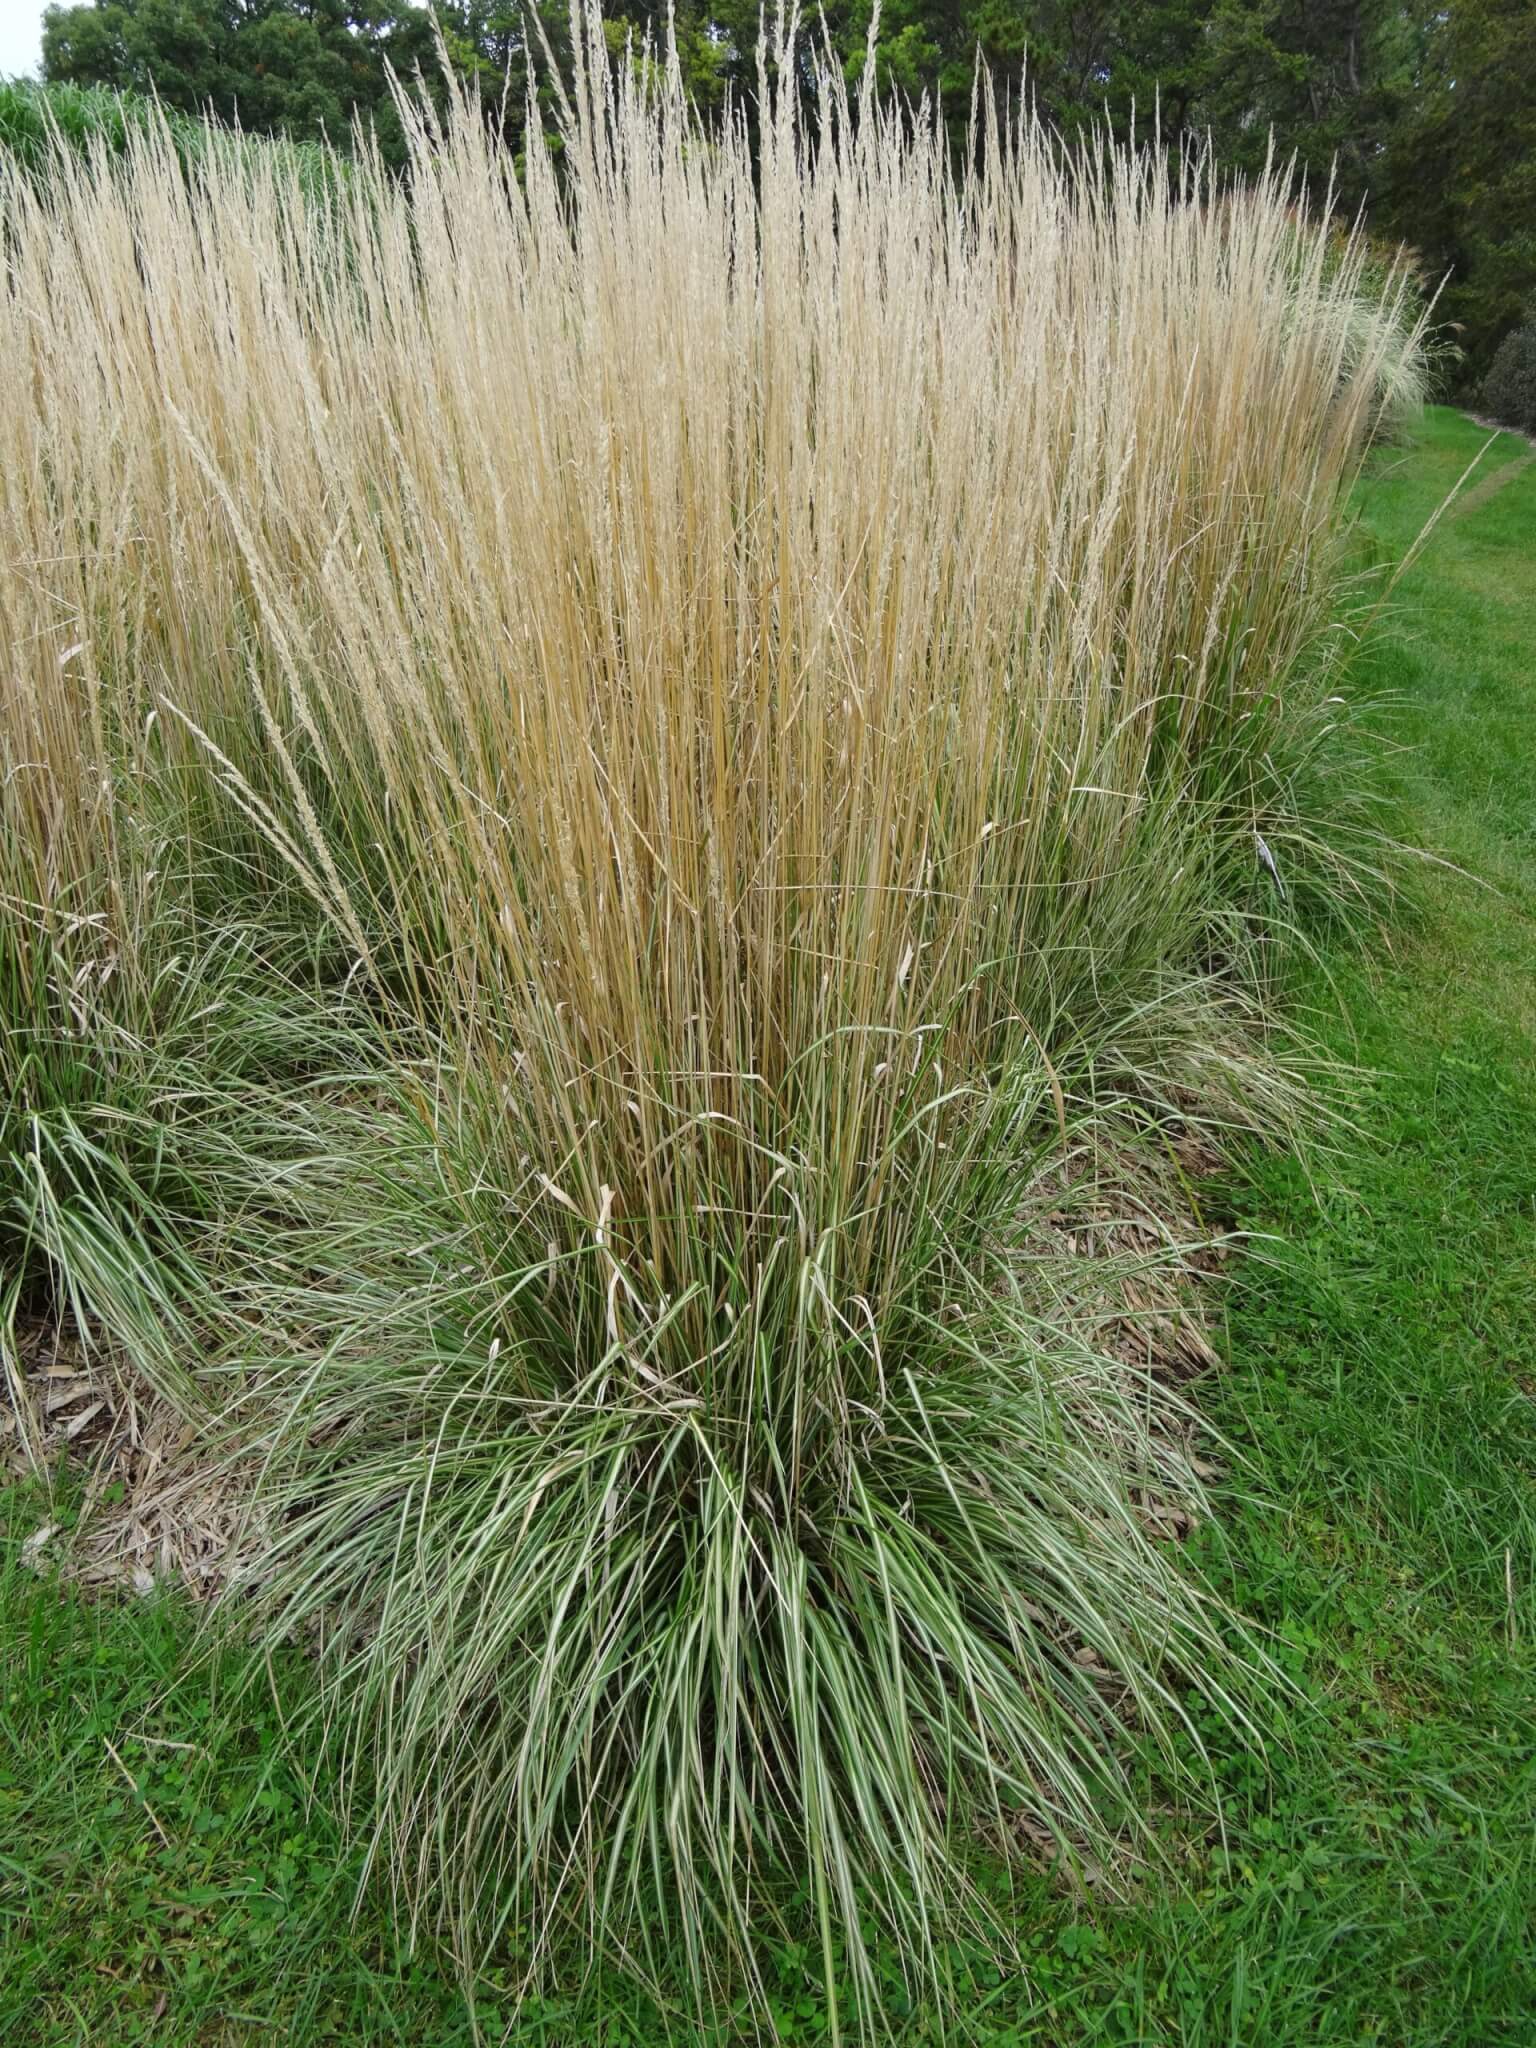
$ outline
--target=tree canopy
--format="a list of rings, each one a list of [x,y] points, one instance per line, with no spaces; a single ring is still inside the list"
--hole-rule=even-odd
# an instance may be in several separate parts
[[[1255,168],[1271,147],[1297,157],[1310,189],[1348,214],[1365,204],[1374,228],[1417,249],[1431,279],[1451,276],[1443,309],[1459,326],[1469,368],[1481,367],[1536,290],[1536,9],[1531,0],[886,0],[879,22],[878,73],[884,89],[935,97],[962,138],[977,55],[1010,84],[1023,76],[1039,110],[1068,134],[1105,120],[1117,134],[1158,132],[1175,149],[1209,135],[1223,162]],[[439,74],[433,12],[412,0],[101,0],[47,9],[42,50],[46,79],[157,94],[168,107],[302,140],[346,141],[354,117],[374,125],[387,156],[403,153],[388,77]],[[503,105],[509,146],[519,146],[529,68],[541,73],[540,28],[558,58],[568,41],[563,0],[443,0],[435,12],[452,64],[488,85],[488,104]],[[754,82],[759,0],[678,0],[674,27],[689,89],[706,110]],[[836,53],[852,75],[863,65],[872,0],[829,0],[824,19]],[[634,0],[604,7],[611,44],[665,33],[666,7]]]

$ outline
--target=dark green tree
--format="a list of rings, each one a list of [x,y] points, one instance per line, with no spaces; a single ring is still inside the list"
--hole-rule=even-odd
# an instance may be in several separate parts
[[[1449,276],[1442,309],[1459,324],[1469,372],[1486,368],[1499,342],[1536,297],[1536,4],[1531,0],[1453,0],[1426,17],[1412,82],[1386,143],[1378,187],[1379,215],[1387,225],[1421,250],[1429,270]]]
[[[399,128],[389,96],[388,68],[409,79],[417,70],[438,71],[431,13],[404,0],[200,0],[101,0],[101,5],[50,6],[44,17],[43,69],[46,80],[157,94],[165,105],[191,115],[207,113],[257,132],[283,133],[296,139],[346,142],[354,115],[377,123],[388,153],[399,155]]]

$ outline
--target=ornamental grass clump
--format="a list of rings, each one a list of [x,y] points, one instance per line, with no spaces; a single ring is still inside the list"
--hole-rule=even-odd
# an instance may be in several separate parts
[[[765,50],[755,110],[703,131],[670,64],[613,61],[595,17],[579,25],[558,157],[537,131],[516,171],[463,100],[442,124],[408,104],[409,182],[369,155],[323,200],[291,173],[207,157],[173,179],[165,136],[8,191],[2,431],[33,483],[6,487],[5,631],[54,720],[42,768],[26,717],[7,708],[6,893],[39,904],[78,887],[119,960],[150,976],[171,928],[149,908],[148,792],[187,930],[241,935],[241,995],[217,1003],[263,1050],[219,1068],[194,1031],[144,1086],[180,1191],[162,1206],[176,1328],[198,1331],[200,1398],[262,1463],[282,1527],[256,1590],[265,1627],[315,1640],[337,1779],[412,1914],[475,1960],[512,1940],[528,1970],[568,1963],[569,1937],[709,2000],[758,1996],[761,1929],[802,1914],[866,2020],[876,2010],[871,1928],[920,1986],[957,1918],[999,1929],[974,1875],[1029,1841],[1096,1856],[1140,1824],[1124,1768],[1132,1736],[1188,1760],[1192,1698],[1240,1715],[1244,1677],[1229,1625],[1158,1530],[1202,1500],[1187,1394],[1126,1331],[1126,1282],[1180,1258],[1161,1216],[1189,1137],[1288,1126],[1303,1091],[1271,1025],[1269,958],[1300,895],[1355,890],[1366,843],[1308,806],[1349,757],[1329,691],[1345,633],[1340,504],[1404,355],[1401,307],[1360,313],[1356,256],[1297,219],[1281,176],[1246,187],[1106,147],[1075,158],[980,94],[970,173],[927,114],[856,98],[788,38]],[[1060,1219],[1109,1201],[1137,1218],[1139,1250],[1088,1260]],[[66,840],[17,797],[38,773],[73,822]],[[96,723],[58,722],[85,677]]]

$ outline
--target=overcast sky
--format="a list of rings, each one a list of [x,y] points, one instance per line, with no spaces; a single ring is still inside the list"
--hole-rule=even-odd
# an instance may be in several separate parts
[[[0,77],[38,72],[41,19],[45,0],[0,0]]]

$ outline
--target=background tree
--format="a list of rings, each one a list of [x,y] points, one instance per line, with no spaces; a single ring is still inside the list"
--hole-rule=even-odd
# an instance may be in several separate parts
[[[432,14],[406,0],[184,0],[102,0],[102,5],[51,6],[44,15],[43,69],[46,80],[156,94],[168,107],[193,115],[207,113],[250,130],[346,144],[354,115],[376,124],[387,155],[401,155],[400,130],[389,95],[388,67],[405,77],[438,72]]]
[[[1536,7],[1531,0],[1453,0],[1453,4],[1427,13],[1414,57],[1414,71],[1385,144],[1380,187],[1380,216],[1421,250],[1434,274],[1450,273],[1443,310],[1462,326],[1462,345],[1473,367],[1488,363],[1499,341],[1536,299]]]

